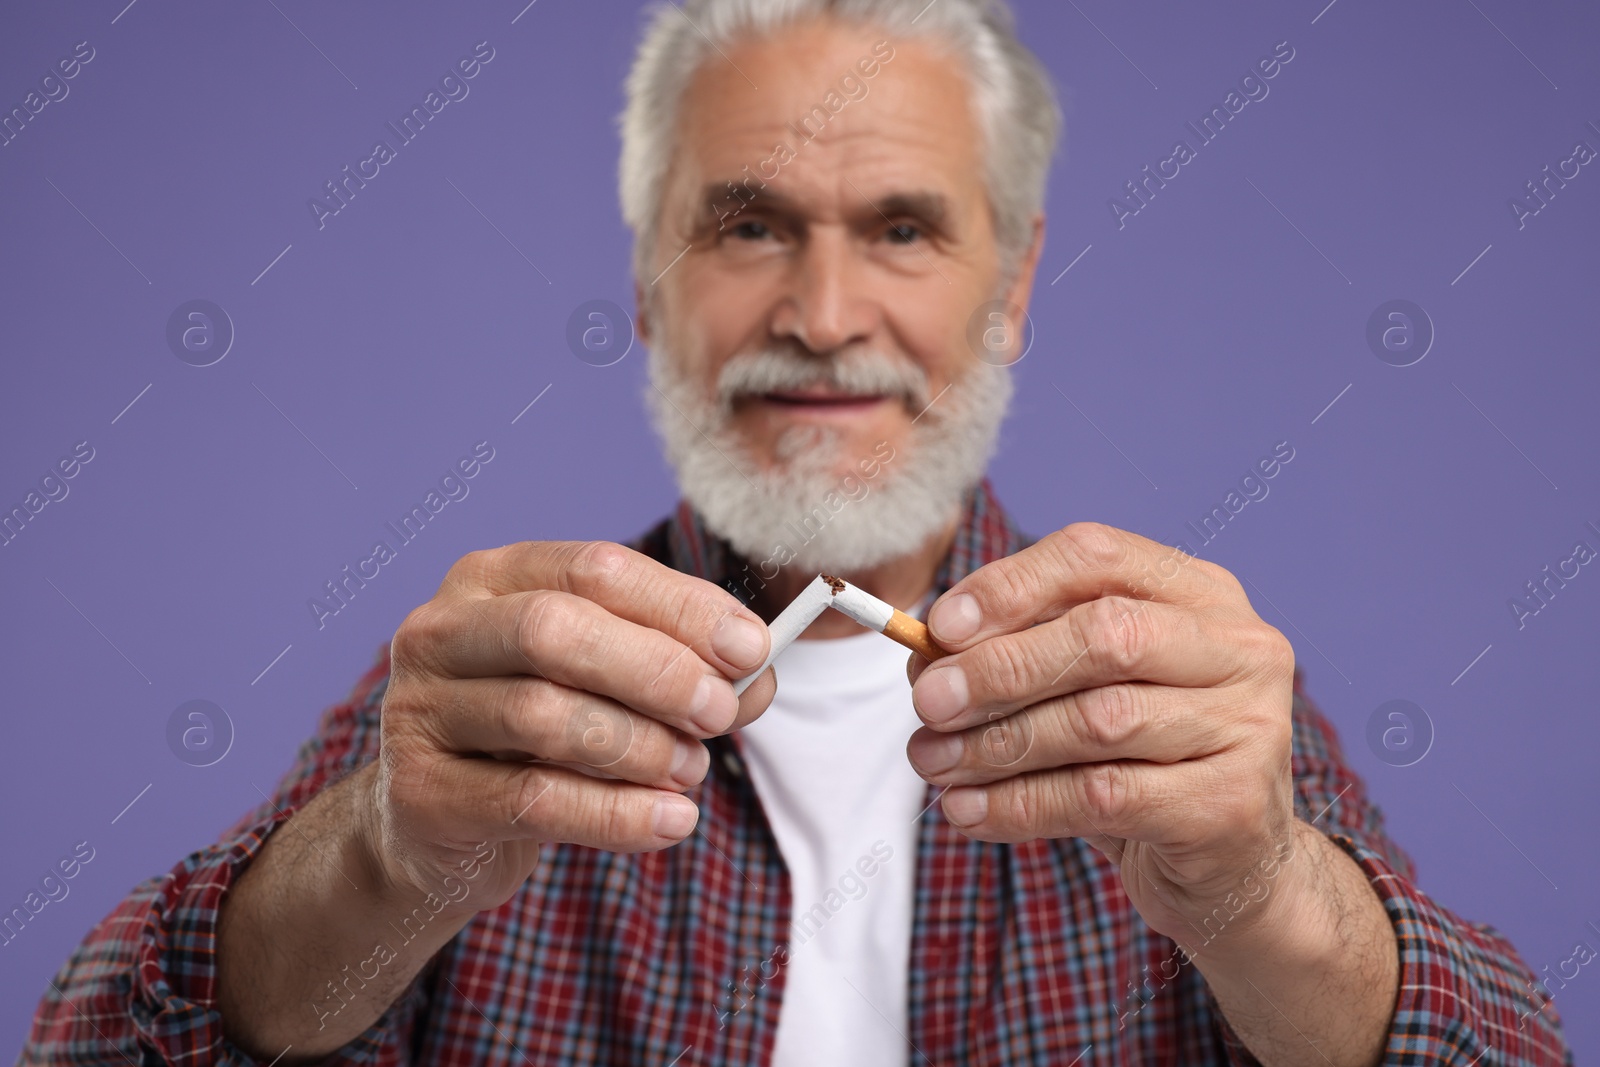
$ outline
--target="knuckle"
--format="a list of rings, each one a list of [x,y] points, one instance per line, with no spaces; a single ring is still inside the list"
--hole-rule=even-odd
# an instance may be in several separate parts
[[[664,782],[671,780],[670,773],[677,746],[677,735],[669,729],[656,729],[646,722],[641,729],[631,729],[628,735],[627,757],[630,765],[635,766],[638,776]]]
[[[1036,667],[1035,658],[1025,641],[1010,637],[988,641],[984,646],[979,669],[984,678],[984,686],[992,696],[1003,701],[1018,698],[1030,690]]]
[[[1043,809],[1041,775],[1025,775],[1012,779],[1009,784],[1009,803],[1007,807],[1012,826],[1019,829],[1031,828]]]
[[[576,707],[566,718],[565,748],[578,761],[597,768],[610,767],[626,758],[634,748],[634,731],[632,717],[622,708],[598,702]]]
[[[625,709],[572,688],[539,678],[513,679],[494,710],[503,734],[521,743],[523,751],[543,760],[572,761],[596,768],[609,768],[635,752],[634,717]]]
[[[1095,747],[1102,750],[1118,750],[1125,746],[1140,731],[1143,702],[1139,689],[1130,684],[1115,684],[1095,689],[1085,702],[1081,718],[1086,739]]]
[[[692,588],[674,600],[672,609],[664,620],[662,628],[665,633],[687,646],[703,648],[709,647],[712,636],[723,617],[731,613],[749,618],[753,614],[729,594],[725,599],[715,586],[704,587],[696,581]]]
[[[1261,630],[1264,646],[1264,660],[1276,674],[1292,675],[1295,664],[1295,654],[1292,644],[1283,632],[1269,625],[1263,624]]]
[[[1241,676],[1248,678],[1278,680],[1292,676],[1295,663],[1293,646],[1281,631],[1264,622],[1256,621],[1245,626],[1237,639],[1243,658]]]
[[[459,593],[475,590],[487,590],[511,586],[514,577],[526,564],[529,558],[546,549],[543,542],[521,541],[494,548],[477,549],[466,554],[452,567],[445,584],[452,592]]]
[[[1209,560],[1197,560],[1201,565],[1200,570],[1221,589],[1225,590],[1230,594],[1245,597],[1245,591],[1242,583],[1236,575],[1228,569]]]
[[[565,636],[569,642],[582,636],[584,630],[569,601],[561,595],[547,590],[534,590],[522,597],[514,617],[515,639],[522,652],[536,663],[545,649],[557,647]]]
[[[410,685],[393,707],[394,720],[383,725],[379,743],[393,742],[405,746],[420,758],[438,758],[439,753],[450,751],[455,745],[452,735],[452,726],[464,716],[472,714],[472,709],[465,705],[459,687],[435,680]],[[383,710],[385,717],[391,713],[391,706],[386,703]]]
[[[511,810],[504,815],[509,823],[520,825],[542,825],[550,819],[550,811],[541,809],[539,805],[550,803],[549,793],[555,789],[555,776],[546,769],[537,765],[528,765],[517,775],[515,788],[511,793]]]
[[[1106,569],[1114,567],[1124,559],[1126,550],[1121,538],[1112,526],[1095,522],[1075,522],[1061,529],[1057,534],[1058,549],[1072,561],[1089,565],[1096,569]]]
[[[439,644],[444,628],[442,614],[435,601],[428,601],[412,609],[397,628],[391,642],[391,663],[407,668],[426,664],[431,661],[433,649]]]
[[[481,549],[471,551],[456,559],[447,570],[440,589],[440,595],[452,595],[463,587],[480,588],[486,585],[485,578],[492,566],[492,554],[494,550]]]
[[[452,572],[459,572],[459,576],[465,577],[480,578],[489,573],[505,553],[506,549],[478,549],[469,552],[458,559],[451,569]]]
[[[691,655],[692,648],[674,641],[652,641],[646,649],[634,649],[634,655],[646,657],[641,661],[641,669],[648,673],[650,680],[643,691],[661,699],[682,701],[686,707],[704,675],[702,661]]]
[[[1133,803],[1131,775],[1125,765],[1115,762],[1105,762],[1088,767],[1082,778],[1083,806],[1088,817],[1098,824],[1121,825]]]
[[[975,765],[999,769],[1015,766],[1031,752],[1034,736],[1032,721],[1023,713],[1002,716],[993,712],[988,721],[960,735],[965,749],[959,766]]]
[[[1093,601],[1087,613],[1089,633],[1085,635],[1097,650],[1102,661],[1119,671],[1126,672],[1140,665],[1150,646],[1152,623],[1144,602],[1118,596],[1106,596]]]
[[[591,541],[581,544],[566,571],[571,591],[590,600],[604,600],[616,593],[627,584],[633,565],[633,552],[624,546],[611,541]]]
[[[525,749],[542,756],[546,753],[537,751],[542,741],[542,720],[562,699],[562,695],[540,679],[528,676],[510,678],[510,684],[498,689],[499,696],[491,713],[500,730],[500,735],[521,743]]]
[[[1033,590],[1034,581],[1026,570],[1017,566],[997,566],[984,576],[987,580],[982,592],[983,614],[988,618],[1009,619],[1023,617],[1030,613],[1036,594]]]
[[[425,681],[392,667],[391,676],[384,687],[379,716],[379,756],[384,761],[381,765],[386,774],[391,761],[402,748],[415,746],[433,741],[435,736],[425,728],[433,714],[435,689]]]

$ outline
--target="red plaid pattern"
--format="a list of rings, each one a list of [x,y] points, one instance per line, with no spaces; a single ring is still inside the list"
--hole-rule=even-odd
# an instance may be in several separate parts
[[[521,891],[499,909],[477,915],[427,966],[376,1024],[326,1062],[341,1064],[763,1064],[769,1062],[784,985],[783,956],[792,904],[783,860],[742,765],[737,735],[710,741],[713,757],[706,780],[690,794],[703,811],[697,832],[674,849],[621,856],[571,845],[551,848]],[[907,1062],[962,1065],[1253,1064],[1195,969],[1133,911],[1113,866],[1077,838],[1008,845],[969,841],[944,822],[932,790],[920,824],[909,979]],[[222,839],[140,885],[92,931],[49,985],[19,1064],[253,1064],[225,1039],[215,1002],[215,924],[223,895],[268,836],[323,787],[375,757],[388,666],[386,647],[346,700],[328,710],[273,797]],[[1420,892],[1408,857],[1390,840],[1327,721],[1305,694],[1296,671],[1293,710],[1296,807],[1359,862],[1395,923],[1402,969],[1386,1064],[1571,1064],[1554,1004],[1510,944],[1490,927],[1461,919]],[[955,544],[936,578],[935,596],[973,569],[1027,545],[984,482],[970,496]],[[736,559],[685,504],[634,545],[681,570],[734,586]]]

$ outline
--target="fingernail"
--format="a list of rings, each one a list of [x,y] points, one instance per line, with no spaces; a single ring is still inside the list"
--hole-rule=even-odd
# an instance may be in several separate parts
[[[983,789],[966,787],[947,789],[942,795],[942,806],[947,819],[953,825],[961,827],[970,826],[982,821],[987,815],[987,794]]]
[[[669,775],[675,781],[687,787],[696,784],[704,774],[700,764],[700,754],[705,751],[705,746],[697,741],[679,739],[676,743]]]
[[[963,669],[959,665],[941,666],[936,665],[924,671],[913,687],[914,704],[925,720],[934,723],[942,723],[952,718],[968,705],[968,688]]]
[[[730,612],[720,620],[711,637],[711,647],[716,654],[731,665],[747,671],[759,666],[764,658],[766,646],[766,638],[760,625]]]
[[[936,640],[943,644],[963,642],[976,633],[980,625],[980,611],[975,597],[966,593],[960,593],[937,602],[929,616],[929,625]]]
[[[916,769],[924,775],[937,775],[957,765],[963,753],[965,746],[960,736],[944,734],[924,734],[918,733],[911,738],[909,756]]]
[[[652,832],[661,837],[676,840],[684,838],[694,827],[698,818],[698,807],[686,798],[675,795],[662,795],[655,801],[652,822]]]
[[[699,681],[691,701],[690,718],[700,729],[708,734],[722,734],[732,723],[738,714],[738,698],[733,692],[731,682],[705,674]]]

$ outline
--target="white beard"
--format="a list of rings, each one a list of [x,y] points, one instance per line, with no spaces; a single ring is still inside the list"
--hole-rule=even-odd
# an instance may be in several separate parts
[[[685,500],[702,516],[708,527],[747,560],[809,571],[856,572],[914,552],[956,518],[966,493],[980,481],[994,452],[1013,389],[1010,369],[975,360],[941,397],[930,397],[925,373],[917,365],[870,349],[852,348],[825,358],[800,353],[798,346],[780,347],[731,358],[720,370],[715,397],[680,371],[669,353],[650,349],[645,402]],[[847,454],[846,436],[838,427],[800,423],[783,430],[775,446],[777,464],[766,470],[731,424],[733,398],[818,383],[851,393],[901,395],[910,412],[919,412],[904,448]]]

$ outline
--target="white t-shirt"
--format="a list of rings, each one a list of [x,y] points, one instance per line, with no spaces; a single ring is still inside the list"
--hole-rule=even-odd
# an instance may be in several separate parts
[[[777,692],[767,712],[741,731],[749,772],[791,876],[793,907],[786,980],[776,1038],[775,1067],[797,1067],[900,1064],[907,1062],[906,979],[915,882],[917,825],[927,786],[908,763],[905,743],[918,725],[905,672],[908,651],[880,634],[870,632],[845,638],[796,641],[776,659]]]

